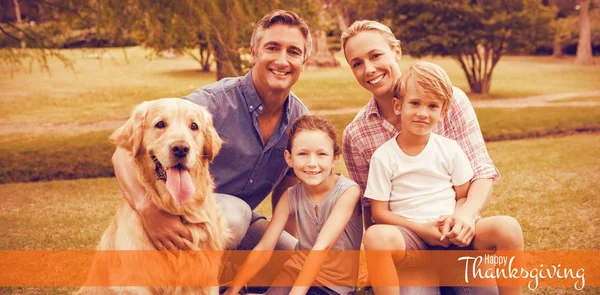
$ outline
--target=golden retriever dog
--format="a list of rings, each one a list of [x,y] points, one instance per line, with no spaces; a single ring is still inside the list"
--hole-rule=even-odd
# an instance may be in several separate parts
[[[226,220],[213,196],[213,180],[209,173],[209,164],[217,154],[222,143],[212,124],[212,117],[205,108],[185,100],[174,98],[166,98],[142,103],[135,108],[127,122],[109,137],[117,146],[131,153],[138,179],[147,192],[146,197],[159,208],[173,215],[179,215],[194,238],[189,248],[193,250],[214,250],[218,253],[224,250],[229,234],[226,224]],[[97,248],[99,253],[113,253],[105,255],[96,255],[92,272],[86,284],[76,294],[218,294],[217,278],[220,265],[220,256],[210,258],[207,251],[143,251],[156,250],[146,233],[138,214],[124,201],[108,229],[104,233]],[[156,279],[156,271],[174,274],[179,281],[186,281],[183,285],[170,284],[163,286]],[[127,279],[127,272],[149,283],[131,287],[133,279]],[[190,283],[190,276],[197,276],[198,281],[215,283],[194,285]],[[98,276],[91,278],[94,271],[103,274],[102,284],[98,284]],[[198,263],[197,257],[203,258],[202,263]],[[88,287],[100,285],[110,287]],[[179,270],[183,274],[177,278]],[[143,250],[139,251],[125,251],[121,250]],[[151,259],[163,259],[158,262]],[[197,255],[190,259],[189,255]]]

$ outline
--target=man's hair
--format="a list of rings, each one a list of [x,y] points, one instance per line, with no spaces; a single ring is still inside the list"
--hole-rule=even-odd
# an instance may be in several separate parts
[[[250,45],[253,50],[255,56],[258,52],[258,47],[266,29],[277,24],[284,24],[299,29],[305,39],[305,44],[303,61],[306,61],[310,56],[312,49],[312,38],[310,33],[310,29],[307,22],[292,11],[284,10],[274,10],[264,16],[256,25],[253,31]]]
[[[296,119],[292,125],[289,130],[289,137],[288,141],[287,150],[291,153],[293,144],[293,140],[297,133],[305,130],[310,131],[321,131],[325,133],[331,141],[333,149],[334,156],[340,155],[341,151],[339,145],[337,141],[337,135],[335,129],[331,123],[326,119],[322,117],[315,115],[302,115]]]
[[[450,108],[453,94],[453,88],[450,79],[445,71],[438,65],[428,62],[424,62],[420,61],[413,64],[403,73],[394,89],[394,96],[402,102],[406,94],[407,85],[407,81],[412,78],[416,87],[418,92],[431,98],[440,100],[442,103],[442,108],[441,113],[443,117]]]
[[[348,40],[359,33],[365,31],[374,31],[379,33],[388,43],[392,49],[399,48],[400,50],[400,41],[395,37],[390,28],[383,24],[376,21],[368,20],[361,20],[359,21],[355,21],[346,31],[342,33],[341,37],[342,49],[345,49],[345,46]]]

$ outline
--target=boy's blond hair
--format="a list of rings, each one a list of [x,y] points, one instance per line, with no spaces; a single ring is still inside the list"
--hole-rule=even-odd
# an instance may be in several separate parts
[[[442,102],[442,108],[441,113],[443,117],[450,108],[453,94],[453,88],[450,79],[445,71],[438,65],[428,62],[416,62],[409,67],[402,75],[399,80],[394,89],[394,96],[402,102],[406,94],[407,82],[410,78],[414,79],[416,87],[418,92],[431,98],[437,99]]]

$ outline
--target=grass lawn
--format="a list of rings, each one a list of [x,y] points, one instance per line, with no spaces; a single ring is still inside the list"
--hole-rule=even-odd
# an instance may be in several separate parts
[[[594,134],[580,134],[566,137],[496,142],[488,144],[489,151],[503,177],[495,186],[494,195],[482,216],[505,214],[516,217],[523,227],[527,249],[599,249],[600,239],[597,226],[600,222],[600,201],[597,197],[600,190],[600,137]],[[0,250],[21,249],[93,249],[122,200],[117,183],[113,178],[90,179],[29,183],[0,184]],[[36,293],[41,294],[60,294],[74,290],[71,288],[0,288],[2,294]],[[575,293],[572,288],[537,289],[537,294],[559,293],[564,294]],[[270,202],[266,199],[258,210],[270,217]],[[584,294],[597,294],[598,288],[586,288]],[[344,165],[337,167],[338,171],[345,172]]]
[[[136,104],[142,101],[165,97],[181,97],[215,80],[214,72],[204,73],[198,71],[198,63],[188,58],[146,60],[147,52],[137,47],[126,49],[130,64],[125,62],[121,49],[110,49],[103,59],[84,58],[81,50],[64,50],[65,55],[76,58],[75,71],[67,69],[57,60],[50,60],[51,75],[34,70],[30,73],[17,71],[11,79],[9,70],[0,65],[0,88],[3,94],[0,103],[1,114],[4,119],[0,125],[57,123],[64,122],[94,122],[108,120],[125,119]],[[535,57],[507,56],[502,58],[494,73],[491,98],[523,97],[534,95],[596,90],[600,89],[597,82],[600,77],[600,66],[587,67],[575,65],[572,59],[554,59],[550,57]],[[315,110],[362,106],[370,96],[355,80],[347,64],[342,60],[341,67],[334,69],[306,69],[293,90],[301,97],[308,107]],[[426,58],[445,67],[455,85],[469,92],[465,78],[456,62],[448,58]],[[400,62],[401,68],[407,68],[414,60],[406,55]],[[338,58],[343,59],[338,53]]]

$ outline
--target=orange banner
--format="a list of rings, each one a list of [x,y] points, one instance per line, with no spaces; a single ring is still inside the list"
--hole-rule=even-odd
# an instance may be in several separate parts
[[[0,286],[206,286],[229,285],[250,251],[103,251],[5,250],[0,252]],[[330,261],[350,261],[357,271],[359,267],[359,256],[366,256],[368,262],[386,261],[394,257],[403,257],[395,271],[371,266],[369,276],[373,285],[435,286],[525,286],[533,290],[542,286],[565,286],[580,290],[587,287],[600,286],[600,250],[498,251],[494,252],[476,251],[409,251],[392,253],[388,251],[332,251],[320,253],[326,256],[325,265]],[[256,251],[269,260],[269,264],[247,284],[253,286],[269,286],[292,256],[297,261],[302,261],[308,253],[304,251]],[[342,280],[328,281],[330,285],[345,286],[357,286],[356,277],[341,276]],[[295,285],[313,285],[317,283],[296,281]],[[299,264],[303,267],[321,267]]]

